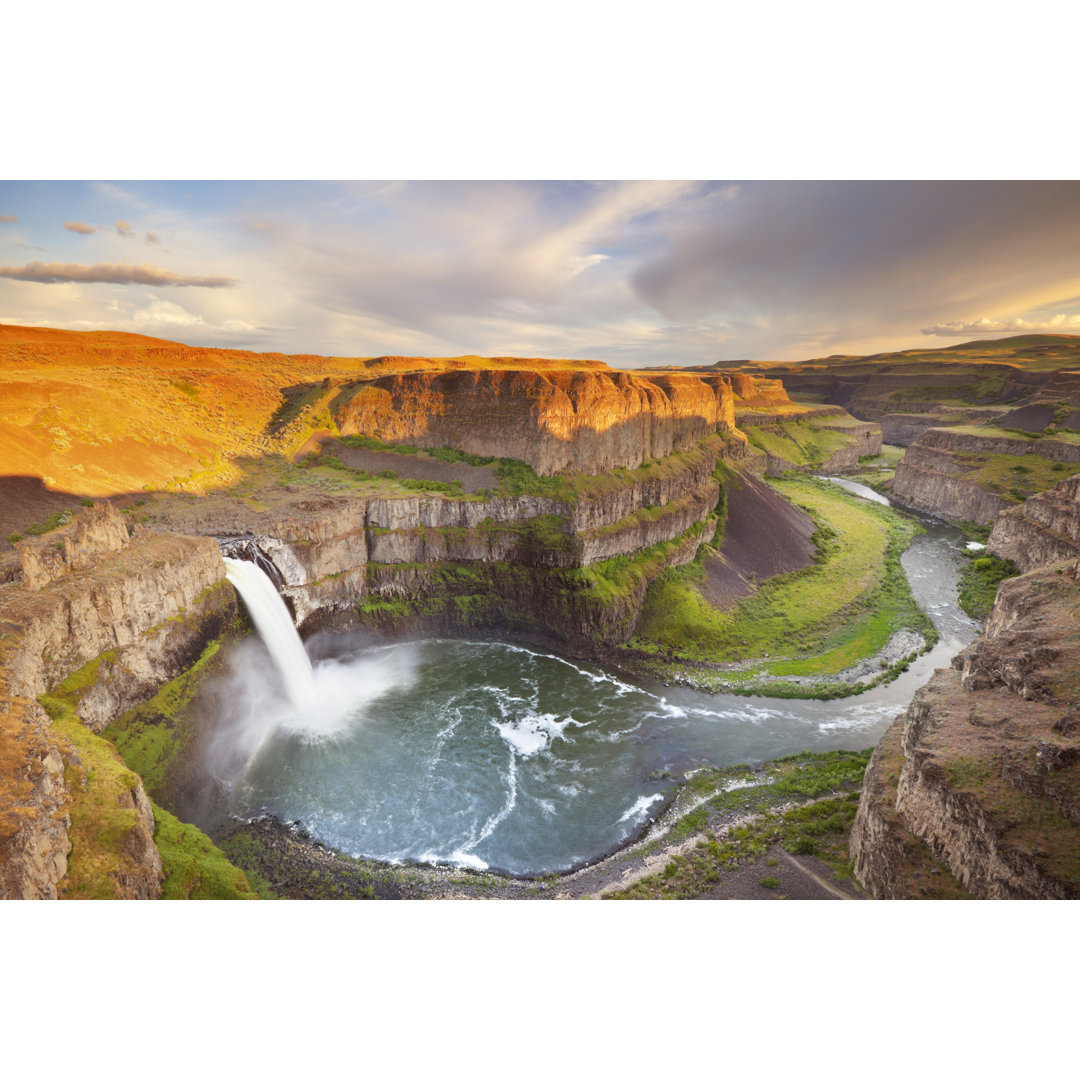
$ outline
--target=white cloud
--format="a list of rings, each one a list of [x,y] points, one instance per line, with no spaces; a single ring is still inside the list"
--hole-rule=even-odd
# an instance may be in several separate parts
[[[984,333],[1050,332],[1065,333],[1080,332],[1080,315],[1060,313],[1047,318],[1032,320],[1022,318],[992,319],[985,317],[976,320],[943,323],[919,329],[921,334],[939,336],[961,336]]]

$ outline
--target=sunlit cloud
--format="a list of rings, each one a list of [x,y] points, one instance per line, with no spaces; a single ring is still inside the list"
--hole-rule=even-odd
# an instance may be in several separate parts
[[[0,215],[0,223],[15,223],[19,219],[15,216]]]
[[[64,228],[70,232],[82,235],[89,235],[96,232],[96,227],[82,222],[74,221],[74,222],[64,222]]]
[[[1021,318],[1001,319],[992,319],[984,317],[973,321],[944,323],[920,329],[920,333],[925,335],[948,336],[963,336],[982,333],[1031,333],[1036,332],[1063,333],[1080,332],[1080,315],[1060,313],[1045,319],[1029,320]]]
[[[234,286],[240,284],[236,279],[220,276],[196,276],[179,274],[144,263],[136,265],[124,264],[101,264],[85,265],[66,263],[43,263],[35,261],[21,267],[0,266],[0,277],[46,284],[73,283],[135,284],[161,286],[219,288]]]
[[[57,261],[0,267],[0,308],[26,323],[140,330],[189,342],[363,357],[388,353],[590,357],[625,366],[701,365],[723,360],[798,360],[835,353],[861,353],[954,341],[956,337],[1035,332],[1080,332],[1080,184],[1052,182],[421,182],[54,185],[34,191],[36,222],[25,223],[24,185],[0,182],[0,203],[24,218],[0,246],[0,262],[23,262],[14,244],[46,245]],[[181,308],[157,307],[96,285],[187,287]],[[126,263],[124,244],[139,237],[172,267]],[[50,224],[69,218],[67,243]],[[92,259],[78,252],[93,243]]]

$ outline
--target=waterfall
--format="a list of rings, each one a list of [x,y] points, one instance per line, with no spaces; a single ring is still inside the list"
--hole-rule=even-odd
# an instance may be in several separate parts
[[[227,578],[238,591],[283,680],[287,694],[293,706],[305,712],[311,706],[315,690],[314,676],[312,666],[286,606],[267,574],[252,562],[224,557]]]

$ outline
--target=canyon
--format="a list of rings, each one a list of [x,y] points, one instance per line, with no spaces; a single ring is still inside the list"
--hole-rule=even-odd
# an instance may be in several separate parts
[[[891,489],[898,500],[947,520],[993,524],[989,549],[1026,573],[1004,584],[982,639],[928,683],[872,756],[851,840],[856,875],[871,895],[935,895],[917,882],[951,876],[973,895],[1071,895],[1068,831],[1055,820],[1037,842],[1024,822],[1002,827],[997,800],[1022,797],[1071,823],[1075,684],[1054,675],[1058,663],[1072,673],[1078,525],[1076,482],[1060,475],[1080,470],[1080,445],[1070,440],[1072,375],[1014,366],[983,419],[1000,425],[1014,402],[1051,407],[1049,431],[1036,440],[1041,466],[1026,465],[1032,440],[994,426],[975,432],[887,420],[882,397],[912,384],[849,370],[841,377],[758,370],[614,371],[599,363],[505,358],[324,358],[192,349],[154,339],[0,327],[6,407],[0,421],[6,551],[0,551],[0,686],[4,727],[0,824],[0,897],[161,896],[170,888],[160,809],[102,733],[187,673],[245,621],[220,555],[225,542],[265,555],[301,633],[360,631],[387,641],[480,635],[613,665],[624,664],[654,583],[702,564],[719,610],[812,563],[814,521],[761,478],[854,471],[881,452],[883,432],[911,437]],[[992,491],[987,467],[1009,455],[1044,485],[1024,496]],[[55,521],[35,533],[41,503],[25,478],[46,479]],[[965,387],[987,375],[964,361],[937,385]],[[793,533],[791,549],[754,541],[755,527]],[[104,774],[115,787],[107,813],[90,813]],[[971,421],[985,405],[977,401],[931,418]]]

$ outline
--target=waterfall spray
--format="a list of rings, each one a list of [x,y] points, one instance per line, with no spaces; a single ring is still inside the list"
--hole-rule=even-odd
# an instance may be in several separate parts
[[[315,691],[314,676],[312,666],[284,602],[267,575],[254,563],[225,557],[226,576],[239,592],[260,635],[271,655],[284,683],[286,692],[293,706],[305,711],[310,707]]]

